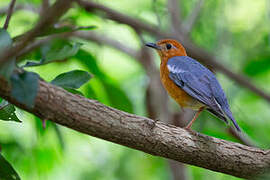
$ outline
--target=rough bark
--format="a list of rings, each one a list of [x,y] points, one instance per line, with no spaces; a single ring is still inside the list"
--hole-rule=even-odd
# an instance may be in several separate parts
[[[175,160],[181,162],[240,177],[247,178],[266,172],[270,164],[270,155],[269,150],[264,150],[235,143],[199,134],[193,131],[187,130],[160,122],[156,122],[150,119],[120,111],[106,106],[96,101],[85,98],[81,96],[69,93],[61,88],[52,85],[42,81],[39,82],[39,89],[34,108],[30,109],[22,104],[19,103],[10,96],[10,89],[5,81],[0,80],[0,96],[6,99],[17,106],[38,116],[43,119],[47,119],[80,132],[84,133],[135,149],[151,154]]]

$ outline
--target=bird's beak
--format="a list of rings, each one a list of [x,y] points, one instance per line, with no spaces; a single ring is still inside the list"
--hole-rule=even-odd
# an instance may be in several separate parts
[[[152,48],[159,50],[161,50],[161,47],[158,45],[154,43],[146,43],[145,45]]]

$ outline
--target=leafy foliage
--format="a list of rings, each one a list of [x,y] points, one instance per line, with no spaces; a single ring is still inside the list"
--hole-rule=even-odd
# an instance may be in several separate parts
[[[43,49],[43,58],[39,61],[41,62],[35,62],[29,61],[22,67],[29,67],[42,65],[57,61],[62,61],[66,59],[75,55],[78,51],[82,44],[80,43],[74,43],[73,45],[67,44],[63,44],[61,45],[63,46],[58,49],[54,49],[53,47],[49,47],[45,46],[46,48]]]
[[[84,84],[90,80],[91,76],[88,72],[80,70],[74,70],[69,72],[63,73],[59,75],[54,79],[50,82],[53,84],[64,88],[74,89],[77,89],[81,87]]]
[[[0,52],[1,54],[8,48],[12,45],[12,41],[10,36],[8,32],[4,29],[1,28],[0,31]]]
[[[30,72],[24,72],[22,73],[16,73],[11,76],[11,88],[12,86],[11,94],[17,101],[29,107],[33,107],[34,106],[35,98],[37,94],[38,88],[38,81],[39,77],[36,73]]]
[[[15,109],[14,105],[11,104],[4,100],[3,99],[0,105],[0,119],[3,120],[8,121],[12,121],[21,122],[16,115],[15,112],[16,109]]]
[[[4,53],[7,48],[11,47],[12,43],[12,42],[11,38],[9,34],[6,30],[2,29],[0,29],[0,54]],[[4,77],[8,80],[13,71],[15,67],[15,60],[13,57],[13,59],[6,62],[0,67],[0,75]]]
[[[8,162],[8,161],[4,159],[4,158],[1,154],[0,152],[0,178],[4,180],[20,180],[20,178],[17,173],[14,169]]]

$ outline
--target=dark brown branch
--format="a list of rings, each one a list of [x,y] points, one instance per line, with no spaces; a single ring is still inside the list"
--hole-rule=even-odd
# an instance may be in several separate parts
[[[71,2],[74,0],[59,0],[55,2],[55,4],[50,8],[49,8],[46,14],[42,16],[38,22],[35,27],[25,34],[17,44],[6,51],[6,53],[1,55],[0,58],[0,65],[15,56],[16,56],[16,53],[21,51],[25,46],[37,36],[44,31],[58,19],[70,8]]]
[[[39,82],[39,89],[34,108],[30,109],[14,100],[10,95],[10,89],[6,81],[0,78],[0,96],[19,107],[36,115],[42,119],[47,119],[80,132],[87,134],[139,150],[143,151],[150,154],[175,160],[181,162],[228,174],[244,178],[248,178],[266,172],[270,164],[270,151],[251,147],[207,136],[170,125],[167,125],[159,121],[155,123],[153,120],[143,117],[131,114],[114,109],[101,104],[96,101],[72,94],[60,88],[42,81]]]
[[[13,10],[16,0],[11,0],[7,13],[7,15],[6,20],[4,24],[3,29],[7,29],[9,24],[9,23]]]
[[[181,34],[179,34],[175,39],[179,40],[186,48],[189,55],[194,58],[211,68],[219,71],[227,76],[242,86],[247,88],[256,94],[262,97],[270,103],[270,95],[267,94],[259,88],[252,84],[250,79],[239,74],[234,73],[223,65],[213,56],[204,50],[198,47],[191,42],[189,38]],[[88,1],[78,0],[78,3],[88,11],[93,11],[98,10],[103,12],[106,14],[107,18],[111,19],[120,23],[127,24],[135,29],[139,29],[145,31],[154,35],[160,38],[174,38],[171,34],[164,33],[159,30],[159,28],[145,23],[139,20],[125,15],[111,9],[100,4]]]

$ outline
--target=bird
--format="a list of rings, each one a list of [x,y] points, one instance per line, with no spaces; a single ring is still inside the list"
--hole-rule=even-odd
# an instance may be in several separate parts
[[[235,119],[231,111],[225,94],[220,84],[214,74],[207,68],[196,60],[188,56],[185,49],[182,44],[177,41],[173,39],[163,39],[153,43],[146,43],[145,45],[156,50],[159,55],[161,60],[160,67],[160,75],[161,81],[164,87],[168,93],[179,105],[184,108],[190,108],[197,111],[193,118],[185,128],[190,129],[192,125],[202,111],[206,109],[214,115],[228,124],[228,120],[227,119],[231,120],[233,124],[237,131],[241,132],[240,128]]]

